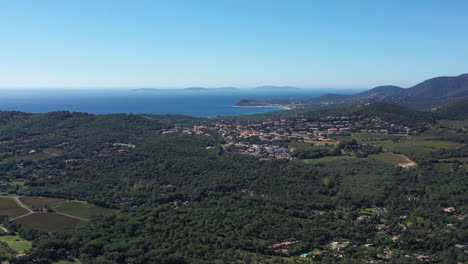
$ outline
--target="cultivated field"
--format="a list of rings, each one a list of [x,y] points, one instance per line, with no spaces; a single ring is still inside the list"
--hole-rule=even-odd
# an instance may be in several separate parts
[[[381,146],[387,151],[392,152],[399,153],[410,156],[416,155],[422,153],[426,153],[436,151],[442,149],[451,149],[462,146],[460,144],[455,142],[439,140],[434,140],[430,137],[418,136],[409,136],[405,141],[399,142],[395,142],[390,140],[386,140],[362,142],[363,143],[370,143]]]
[[[6,243],[10,248],[19,253],[23,253],[29,250],[32,246],[32,242],[23,239],[17,235],[13,236],[11,235],[7,235],[9,236],[0,236],[0,241]]]
[[[83,218],[88,220],[94,217],[105,216],[115,214],[118,212],[117,210],[100,207],[85,202],[79,201],[68,201],[52,207],[55,212],[73,216]]]
[[[71,227],[79,225],[82,221],[78,219],[58,214],[52,213],[35,213],[18,219],[13,222],[20,224],[28,228],[38,229],[44,231],[51,232],[63,227]]]
[[[24,208],[23,208],[11,197],[0,197],[0,216],[6,216],[10,219],[23,215],[27,214],[28,212],[29,211]]]
[[[49,208],[52,206],[65,201],[66,200],[53,198],[33,197],[19,197],[20,201],[31,209],[34,210],[39,210],[46,207]]]

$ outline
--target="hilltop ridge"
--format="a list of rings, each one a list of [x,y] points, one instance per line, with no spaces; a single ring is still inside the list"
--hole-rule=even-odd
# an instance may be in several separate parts
[[[458,76],[446,76],[429,79],[409,88],[405,88],[389,85],[376,87],[370,90],[351,95],[335,94],[328,94],[307,100],[299,100],[295,105],[324,105],[347,104],[359,104],[380,102],[401,103],[430,102],[440,102],[468,97],[468,74],[463,74]],[[279,104],[276,99],[274,103],[269,100],[261,101],[257,100],[258,104],[264,106],[271,104]],[[236,105],[241,106],[246,106],[246,100],[242,100]],[[283,101],[291,103],[290,99],[285,98]],[[249,102],[248,106],[256,106]]]

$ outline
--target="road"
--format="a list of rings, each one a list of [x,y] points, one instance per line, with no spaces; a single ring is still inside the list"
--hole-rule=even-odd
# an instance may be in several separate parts
[[[29,207],[22,203],[19,196],[9,196],[9,197],[13,198],[18,205],[28,211],[28,213],[14,218],[10,219],[10,221],[13,221],[29,215],[36,213],[36,212],[30,209]],[[89,221],[91,220],[87,219],[71,215],[67,214],[61,213],[54,211],[54,213],[62,215],[68,217],[77,219],[83,221]],[[7,230],[5,229],[0,227],[2,229]],[[8,197],[7,196],[3,196],[6,197]],[[57,205],[59,204],[54,204]]]
[[[19,216],[15,218],[10,219],[10,221],[14,221],[15,220],[29,215],[35,213],[35,212],[25,205],[23,204],[19,198],[19,196],[15,196],[13,197],[17,204],[23,208],[29,211],[28,212],[28,213],[24,215],[20,216]]]

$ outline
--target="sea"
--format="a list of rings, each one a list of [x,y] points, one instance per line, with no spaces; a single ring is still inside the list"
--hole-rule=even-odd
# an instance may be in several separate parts
[[[153,91],[133,89],[69,89],[41,89],[37,88],[33,89],[6,88],[0,90],[0,111],[18,111],[34,113],[41,113],[57,111],[85,112],[95,114],[126,113],[175,114],[203,117],[247,115],[280,110],[284,108],[266,107],[236,107],[235,104],[242,99],[284,99],[288,98],[301,99],[310,99],[328,93],[350,94],[359,92],[365,89],[303,89],[283,91],[270,91],[250,89],[224,90],[163,90]]]

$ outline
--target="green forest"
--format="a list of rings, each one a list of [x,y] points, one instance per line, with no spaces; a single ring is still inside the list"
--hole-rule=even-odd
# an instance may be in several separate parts
[[[466,116],[457,109],[456,119],[462,126],[447,117],[451,108],[447,106],[440,112],[423,112],[386,104],[376,104],[349,109],[313,110],[300,114],[312,120],[339,111],[365,117],[376,117],[406,126],[414,125],[419,134],[408,141],[420,146],[429,139],[456,144],[456,148],[443,147],[409,152],[400,151],[417,163],[417,167],[405,168],[377,159],[367,158],[384,150],[388,145],[356,140],[344,142],[333,149],[358,156],[354,159],[337,159],[332,162],[307,163],[302,160],[330,156],[330,150],[302,150],[295,153],[292,160],[262,161],[254,157],[227,153],[220,146],[224,139],[218,135],[203,136],[179,134],[162,134],[161,130],[170,126],[212,122],[208,120],[176,116],[130,115],[126,114],[94,115],[83,113],[55,112],[44,114],[31,114],[19,112],[0,112],[0,192],[5,196],[11,195],[81,200],[101,207],[118,210],[117,214],[95,217],[74,227],[65,227],[52,232],[25,227],[2,216],[3,226],[9,231],[33,243],[25,258],[0,256],[0,260],[8,260],[12,263],[94,263],[98,264],[151,263],[364,263],[371,261],[393,263],[468,263],[468,156]],[[267,114],[250,117],[254,119],[276,118]],[[0,253],[11,249],[0,243]]]

